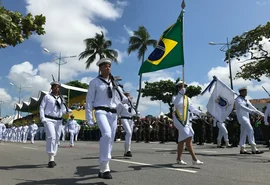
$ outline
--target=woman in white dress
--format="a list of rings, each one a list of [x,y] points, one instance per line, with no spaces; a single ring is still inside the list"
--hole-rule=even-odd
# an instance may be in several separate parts
[[[193,161],[193,165],[200,165],[204,163],[199,160],[198,160],[194,152],[192,144],[192,140],[194,133],[194,132],[189,121],[189,111],[195,114],[199,115],[203,114],[200,110],[196,109],[192,104],[190,98],[188,98],[185,94],[186,89],[187,85],[188,84],[184,83],[184,89],[183,86],[183,82],[179,81],[176,86],[177,86],[177,96],[173,97],[172,101],[174,105],[174,114],[173,118],[174,126],[177,128],[178,132],[178,150],[177,163],[182,165],[186,165],[187,163],[182,160],[182,155],[184,143],[186,143],[186,147],[187,149],[190,153],[192,157]],[[182,116],[183,114],[184,112],[184,116]]]

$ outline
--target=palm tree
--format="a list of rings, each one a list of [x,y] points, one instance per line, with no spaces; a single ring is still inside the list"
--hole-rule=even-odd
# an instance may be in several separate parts
[[[109,48],[111,47],[112,43],[110,40],[106,40],[104,35],[102,31],[101,34],[97,33],[96,34],[94,38],[88,38],[84,40],[86,46],[85,51],[79,54],[79,60],[86,58],[88,58],[85,63],[86,63],[86,69],[88,69],[92,63],[93,63],[97,56],[99,56],[99,58],[109,58],[113,61],[117,63],[118,52],[116,50],[110,49]]]
[[[130,37],[129,41],[128,54],[137,50],[138,50],[138,57],[137,55],[139,62],[141,59],[143,64],[145,57],[145,53],[147,49],[148,46],[152,46],[155,47],[157,43],[157,41],[153,39],[150,39],[150,35],[147,30],[144,26],[140,26],[137,31],[134,31],[134,35]],[[139,90],[136,105],[136,110],[138,107],[141,94],[141,89],[142,77],[142,73],[139,78]]]

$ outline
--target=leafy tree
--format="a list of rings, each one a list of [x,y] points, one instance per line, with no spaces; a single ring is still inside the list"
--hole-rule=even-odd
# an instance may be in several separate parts
[[[0,34],[0,48],[6,48],[7,46],[11,46],[15,47],[18,44],[22,43],[26,39],[27,39],[35,32],[39,35],[44,35],[45,33],[45,29],[41,26],[45,25],[46,19],[42,14],[34,16],[30,13],[29,13],[25,16],[18,12],[15,12],[7,10],[0,4],[0,29],[1,27]]]
[[[150,39],[150,35],[147,30],[144,26],[140,26],[137,31],[133,31],[134,35],[130,37],[129,41],[128,54],[130,54],[130,53],[138,50],[138,57],[137,55],[139,62],[141,59],[142,63],[143,63],[145,59],[145,52],[147,51],[147,47],[150,46],[156,47],[157,41],[153,39]],[[139,87],[137,100],[136,105],[136,110],[138,107],[141,94],[141,89],[142,77],[142,73],[139,78]]]
[[[80,81],[76,80],[75,81],[71,81],[65,84],[67,85],[74,86],[72,87],[77,87],[81,88],[88,89],[88,87],[89,85],[85,83],[81,83]]]
[[[265,46],[265,44],[269,44],[270,40],[270,21],[265,25],[260,25],[254,29],[244,33],[242,35],[234,37],[231,42],[231,48],[226,54],[226,61],[230,53],[231,58],[236,58],[240,61],[239,57],[248,58],[249,62],[247,62],[241,66],[242,71],[237,71],[236,78],[240,78],[260,81],[261,76],[265,75],[270,78],[270,57],[269,52]]]
[[[173,109],[172,98],[176,93],[177,91],[176,86],[177,82],[181,79],[177,78],[176,82],[174,82],[170,80],[163,80],[156,82],[145,82],[145,87],[141,89],[142,95],[142,97],[150,97],[150,100],[154,101],[157,100],[161,101],[164,103],[168,104],[170,109],[170,114],[172,113]],[[202,89],[201,88],[200,86],[188,86],[186,90],[186,95],[191,98],[196,96],[200,94]]]
[[[117,63],[118,52],[116,50],[110,49],[109,49],[112,45],[112,41],[108,40],[106,40],[104,35],[102,31],[101,34],[97,33],[96,34],[94,38],[88,38],[84,40],[86,46],[85,51],[79,54],[79,60],[86,58],[87,58],[86,62],[86,69],[88,69],[92,63],[93,63],[97,56],[100,58],[109,58],[113,61]]]

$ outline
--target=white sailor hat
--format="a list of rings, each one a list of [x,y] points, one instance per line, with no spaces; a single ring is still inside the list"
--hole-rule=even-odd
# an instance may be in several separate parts
[[[181,80],[178,82],[177,82],[176,86],[179,86],[183,84],[184,83],[185,88],[186,87],[189,86],[185,83],[187,82],[184,82]]]
[[[112,62],[112,60],[108,58],[103,58],[99,60],[96,64],[98,66],[102,65],[100,64],[106,64],[104,63],[111,64]]]
[[[240,88],[239,87],[238,91],[247,90],[247,87],[245,86]]]
[[[61,85],[61,83],[57,81],[54,81],[50,83],[51,87],[53,85]]]

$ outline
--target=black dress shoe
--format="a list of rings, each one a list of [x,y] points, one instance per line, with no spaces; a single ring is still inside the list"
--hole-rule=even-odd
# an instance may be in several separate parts
[[[99,172],[98,176],[99,178],[103,178],[103,176],[102,172]]]
[[[53,168],[57,165],[54,161],[50,161],[48,164],[49,169],[50,168]]]
[[[222,146],[217,146],[217,148],[225,148]]]
[[[112,179],[111,173],[108,171],[109,172],[105,172],[102,174],[102,178],[105,179]]]
[[[261,151],[257,150],[259,151],[252,151],[252,154],[261,154],[265,152]]]
[[[252,154],[250,152],[244,151],[240,151],[240,154]]]
[[[124,156],[127,157],[132,157],[132,153],[129,151],[125,153]]]

